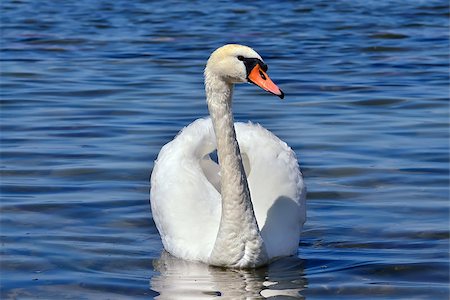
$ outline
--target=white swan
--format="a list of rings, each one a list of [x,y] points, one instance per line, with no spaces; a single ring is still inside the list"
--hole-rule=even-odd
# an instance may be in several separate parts
[[[282,141],[261,126],[252,124],[234,123],[232,112],[232,92],[235,83],[251,82],[283,99],[284,94],[271,80],[266,73],[268,67],[254,50],[246,46],[230,44],[217,49],[210,56],[204,72],[206,95],[211,119],[198,119],[181,131],[176,138],[162,148],[155,163],[151,178],[151,202],[152,214],[166,250],[173,255],[182,259],[200,261],[211,265],[240,268],[250,268],[264,265],[278,257],[293,255],[297,251],[300,233],[306,217],[305,200],[306,191],[294,152]],[[219,166],[209,156],[217,148]]]

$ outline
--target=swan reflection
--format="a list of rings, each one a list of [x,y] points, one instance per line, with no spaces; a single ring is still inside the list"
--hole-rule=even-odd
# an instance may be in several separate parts
[[[274,262],[267,267],[257,269],[241,270],[212,267],[202,263],[182,260],[172,256],[164,251],[159,259],[153,261],[154,270],[161,273],[153,277],[150,282],[151,289],[161,294],[155,299],[212,299],[218,296],[228,299],[263,299],[276,296],[285,296],[295,299],[305,299],[300,293],[306,284],[306,279],[303,274],[304,262],[296,257],[287,257]]]

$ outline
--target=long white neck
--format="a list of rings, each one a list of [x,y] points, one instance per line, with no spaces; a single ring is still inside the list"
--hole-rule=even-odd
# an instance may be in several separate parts
[[[205,85],[208,107],[212,120],[217,142],[217,147],[221,176],[222,214],[218,234],[210,258],[210,264],[221,266],[241,267],[242,268],[259,266],[267,263],[268,257],[256,220],[238,143],[236,137],[232,112],[232,100],[233,84],[225,82],[220,78],[205,71]]]

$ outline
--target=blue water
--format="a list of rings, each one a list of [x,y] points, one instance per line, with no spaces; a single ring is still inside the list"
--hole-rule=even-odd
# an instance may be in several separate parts
[[[228,299],[261,298],[279,295],[275,299],[449,299],[449,279],[449,10],[447,1],[257,1],[251,2],[161,1],[48,1],[2,0],[1,5],[1,276],[1,299],[148,299],[159,295],[161,299],[197,299],[221,297]],[[207,114],[201,74],[208,56],[215,48],[230,42],[246,44],[259,51],[269,66],[269,75],[287,94],[284,102],[248,84],[236,87],[234,108],[236,120],[258,122],[288,143],[297,152],[308,188],[308,217],[297,255],[256,271],[222,270],[176,260],[164,253],[149,207],[149,176],[160,148],[174,137],[182,127]]]

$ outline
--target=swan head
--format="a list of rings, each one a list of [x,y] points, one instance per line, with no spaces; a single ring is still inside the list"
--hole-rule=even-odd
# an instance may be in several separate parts
[[[259,54],[254,50],[247,46],[235,44],[227,44],[217,49],[213,52],[208,60],[205,70],[205,77],[207,81],[209,77],[219,78],[223,81],[229,84],[242,83],[252,83],[269,92],[280,97],[282,100],[284,97],[284,93],[273,82],[267,74],[267,70],[268,68]]]

